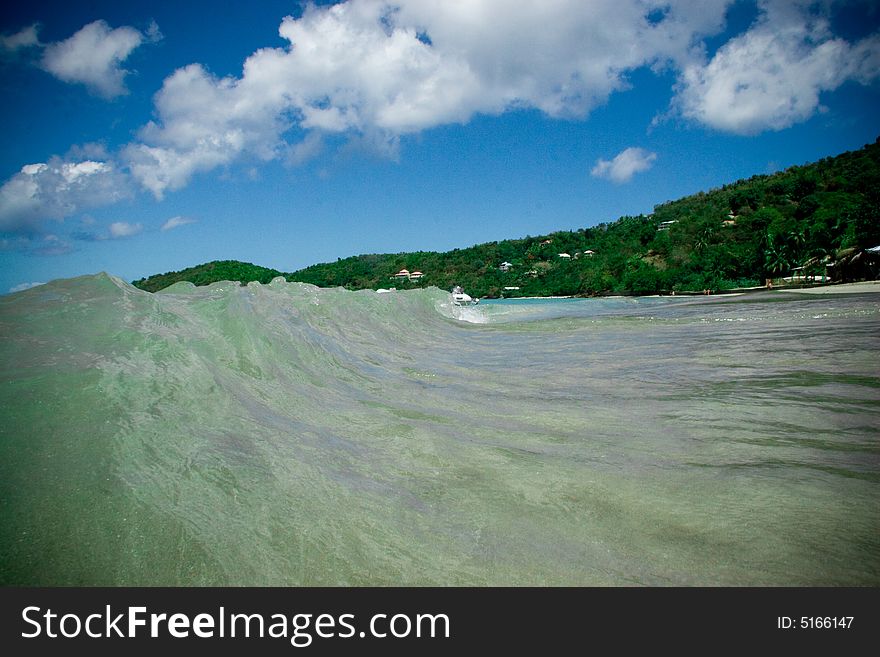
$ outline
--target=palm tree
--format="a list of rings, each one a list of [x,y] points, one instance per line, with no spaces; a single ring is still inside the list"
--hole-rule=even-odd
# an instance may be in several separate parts
[[[710,227],[706,227],[699,233],[698,233],[695,239],[694,246],[695,250],[699,253],[705,250],[711,243],[713,231]]]
[[[785,241],[781,236],[768,234],[767,247],[764,252],[765,256],[765,269],[772,274],[779,274],[788,270],[791,265],[791,259],[788,246]]]
[[[806,236],[803,228],[799,227],[790,231],[787,236],[787,241],[790,248],[791,257],[792,261],[800,261],[800,256],[806,243]]]

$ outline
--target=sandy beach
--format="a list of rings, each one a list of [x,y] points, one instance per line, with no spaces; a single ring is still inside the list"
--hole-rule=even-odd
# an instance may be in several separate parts
[[[840,284],[809,288],[793,289],[783,289],[777,291],[781,292],[790,292],[804,294],[840,294],[880,292],[880,281],[866,281],[862,282]]]

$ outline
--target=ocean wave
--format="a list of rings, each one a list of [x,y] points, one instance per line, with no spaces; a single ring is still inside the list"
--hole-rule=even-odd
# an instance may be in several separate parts
[[[811,298],[769,303],[634,299],[530,301],[453,308],[450,293],[434,288],[383,293],[326,289],[277,279],[266,285],[223,282],[200,288],[183,282],[151,295],[107,274],[58,281],[0,298],[0,406],[0,584],[280,585],[343,584],[877,584],[876,569],[857,555],[878,552],[875,512],[877,389],[875,360],[878,304],[869,298]],[[827,550],[790,550],[828,536]],[[833,548],[839,558],[829,570],[827,554]]]

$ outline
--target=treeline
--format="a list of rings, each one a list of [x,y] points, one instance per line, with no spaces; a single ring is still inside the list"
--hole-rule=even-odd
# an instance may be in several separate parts
[[[267,283],[277,276],[284,276],[283,272],[239,261],[228,260],[224,261],[215,261],[178,271],[155,275],[132,282],[134,286],[147,291],[154,292],[165,288],[177,282],[184,281],[191,282],[196,285],[206,285],[223,280],[238,281],[244,283],[255,281],[262,283]]]
[[[877,258],[862,257],[863,250],[880,244],[880,139],[859,150],[769,175],[762,175],[656,206],[651,216],[622,217],[615,222],[582,229],[489,243],[445,252],[422,252],[355,256],[285,274],[285,278],[325,287],[368,288],[450,287],[458,283],[474,296],[518,296],[642,294],[751,286],[789,275],[796,267],[801,275],[833,273],[837,279],[877,277]],[[137,281],[133,284],[148,290],[160,289],[178,280],[189,280],[198,285],[222,279],[267,282],[280,272],[226,260]],[[425,273],[418,281],[393,277],[400,269]]]

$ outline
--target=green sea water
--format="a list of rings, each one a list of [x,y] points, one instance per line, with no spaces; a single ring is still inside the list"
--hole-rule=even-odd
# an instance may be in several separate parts
[[[880,565],[880,294],[802,296],[777,292],[737,297],[561,300],[451,308],[449,293],[434,289],[380,294],[284,283],[196,287],[180,283],[154,296],[105,274],[53,282],[0,300],[0,584],[44,585],[879,585]]]

